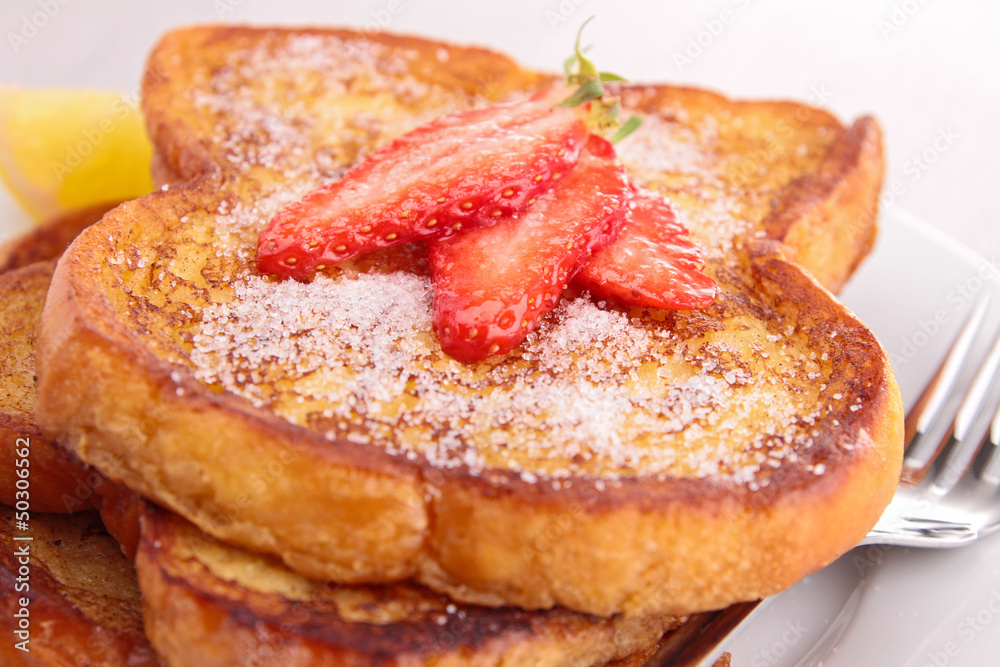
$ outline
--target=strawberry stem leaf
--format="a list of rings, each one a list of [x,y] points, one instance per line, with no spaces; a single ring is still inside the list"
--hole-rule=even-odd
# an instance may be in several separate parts
[[[595,16],[591,16],[585,20],[578,31],[575,42],[574,53],[566,62],[566,67],[567,81],[572,84],[576,84],[581,85],[591,80],[595,79],[600,80],[599,76],[600,74],[593,62],[584,56],[585,47],[581,47],[581,40],[583,31],[586,26]]]
[[[628,136],[640,126],[641,122],[641,117],[637,115],[632,115],[623,123],[613,135],[610,140],[612,143],[616,143]]]
[[[564,107],[574,107],[579,106],[589,101],[601,98],[605,93],[604,88],[598,80],[590,80],[583,84],[569,97],[557,106]]]
[[[616,74],[599,71],[592,61],[584,55],[586,48],[581,46],[581,39],[584,28],[595,17],[591,16],[583,22],[577,34],[573,54],[563,62],[567,83],[579,87],[557,106],[574,107],[590,103],[589,123],[593,130],[603,135],[613,133],[610,140],[615,143],[632,132],[639,126],[642,119],[634,114],[623,124],[621,120],[621,104],[618,96],[609,96],[602,82],[623,82],[627,80]]]

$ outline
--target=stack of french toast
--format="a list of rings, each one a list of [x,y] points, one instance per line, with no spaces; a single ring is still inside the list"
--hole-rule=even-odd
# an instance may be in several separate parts
[[[167,33],[149,57],[142,104],[156,152],[152,169],[160,190],[109,209],[66,248],[37,234],[0,251],[3,341],[3,456],[30,460],[30,514],[21,518],[15,467],[0,467],[4,600],[30,599],[30,653],[5,644],[0,654],[15,664],[314,665],[638,665],[691,616],[777,593],[852,548],[875,523],[895,490],[902,456],[902,404],[886,355],[870,331],[833,297],[873,245],[883,168],[880,129],[870,117],[845,126],[824,110],[786,102],[739,102],[700,89],[612,82],[606,88],[643,122],[613,149],[633,186],[667,197],[718,289],[713,302],[695,310],[662,309],[599,298],[572,280],[515,349],[474,361],[459,361],[443,351],[433,321],[434,289],[425,241],[393,245],[325,267],[304,281],[262,273],[257,262],[260,235],[278,212],[338,179],[381,147],[446,114],[524,100],[559,83],[554,76],[524,69],[499,53],[402,36],[343,30],[205,26]],[[30,592],[18,593],[17,537],[33,536]],[[55,223],[50,238],[76,234],[79,218]],[[18,623],[13,605],[0,623]]]

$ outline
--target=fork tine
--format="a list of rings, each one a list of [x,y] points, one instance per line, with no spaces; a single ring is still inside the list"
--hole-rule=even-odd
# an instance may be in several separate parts
[[[980,476],[985,481],[994,485],[1000,485],[1000,407],[999,405],[991,425],[990,436],[990,442],[993,447],[990,457]]]
[[[992,422],[990,436],[991,441],[994,446],[1000,446],[1000,406],[999,406]]]
[[[985,361],[978,371],[958,412],[955,419],[955,437],[960,440],[966,437],[974,419],[981,410],[991,386],[997,377],[997,372],[1000,367],[1000,330],[996,335],[991,349]]]
[[[1000,485],[1000,450],[994,447],[991,457],[980,476],[983,481],[995,486]]]
[[[961,371],[972,348],[975,337],[983,322],[991,297],[988,291],[974,305],[938,371],[917,402],[906,417],[904,427],[906,451],[901,478],[903,484],[913,486],[922,481],[931,465],[948,443],[951,435],[946,422],[940,419],[946,400],[950,396]]]
[[[990,416],[997,406],[987,404],[991,391],[997,382],[1000,365],[1000,330],[994,336],[991,348],[983,364],[978,370],[959,408],[954,422],[953,435],[955,442],[943,463],[932,487],[932,491],[939,494],[946,493],[956,485],[972,464],[981,446],[987,442],[987,432],[990,428]]]
[[[985,316],[991,297],[988,291],[977,301],[962,327],[939,370],[916,405],[907,416],[907,432],[906,443],[910,444],[911,439],[917,435],[925,433],[938,416],[957,379],[961,368],[971,349],[973,339]]]

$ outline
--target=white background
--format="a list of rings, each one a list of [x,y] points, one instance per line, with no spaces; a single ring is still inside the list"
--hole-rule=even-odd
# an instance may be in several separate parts
[[[889,167],[886,181],[897,193],[884,195],[885,208],[895,219],[910,211],[985,257],[992,267],[1000,267],[1000,209],[997,180],[1000,175],[1000,3],[893,0],[796,3],[791,0],[745,0],[648,2],[560,0],[477,3],[454,0],[388,0],[267,3],[260,0],[178,0],[153,3],[118,0],[0,0],[0,81],[31,86],[95,86],[135,92],[147,53],[163,31],[174,25],[216,21],[377,27],[501,49],[528,66],[556,70],[570,50],[578,26],[588,16],[597,15],[584,36],[600,66],[638,81],[682,83],[716,89],[733,96],[822,102],[846,121],[864,112],[876,115],[885,129]],[[848,559],[799,585],[776,604],[771,637],[767,618],[758,619],[756,634],[745,640],[734,665],[790,665],[790,656],[813,639],[791,645],[783,638],[789,618],[808,619],[807,610],[852,608],[839,598],[863,590],[853,611],[854,624],[826,664],[974,667],[1000,664],[1000,612],[970,644],[964,643],[965,615],[991,611],[995,596],[1000,605],[999,535],[987,543],[950,553],[918,553],[896,548],[877,558],[882,573],[863,571]],[[889,225],[877,261],[869,264],[848,291],[848,302],[879,331],[888,352],[898,361],[917,330],[981,261],[956,258],[954,244]],[[0,195],[0,232],[28,224],[25,217],[7,197]],[[898,367],[905,397],[911,400],[921,381],[912,362]],[[946,343],[942,335],[927,347],[940,351]],[[787,648],[789,654],[778,660],[773,648]],[[955,656],[944,650],[955,641],[960,649]],[[808,621],[816,629],[829,621]]]

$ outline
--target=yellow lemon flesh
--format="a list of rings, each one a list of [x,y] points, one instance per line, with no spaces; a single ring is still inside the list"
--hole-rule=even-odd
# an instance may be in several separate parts
[[[151,191],[153,187],[150,174],[151,147],[141,115],[133,100],[116,92],[87,90],[29,89],[0,85],[0,175],[14,196],[34,219],[43,220],[62,212],[104,202],[131,199]]]

